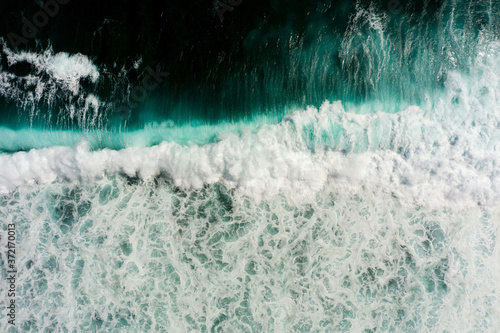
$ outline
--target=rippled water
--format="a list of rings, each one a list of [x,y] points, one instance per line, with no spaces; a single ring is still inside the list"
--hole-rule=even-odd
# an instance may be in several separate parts
[[[225,77],[225,92],[212,98],[221,98],[220,111],[211,114],[210,88],[200,92],[200,98],[179,114],[180,104],[161,104],[161,89],[130,113],[117,115],[120,76],[85,55],[45,50],[14,51],[3,41],[0,93],[6,106],[0,129],[0,195],[1,247],[7,248],[7,225],[16,224],[16,326],[8,324],[7,310],[0,311],[0,331],[13,332],[496,332],[500,326],[500,79],[499,5],[485,1],[455,1],[408,11],[389,11],[383,6],[356,3],[342,34],[323,20],[312,20],[295,39],[282,39],[291,29],[272,30],[264,24],[245,37],[250,69]],[[7,301],[7,251],[2,249],[0,295]],[[127,97],[138,83],[124,81]],[[102,83],[116,82],[116,90],[99,88]],[[274,54],[263,41],[277,41]],[[206,101],[206,109],[195,111],[195,103]],[[29,66],[28,75],[18,74],[20,66]],[[257,58],[264,75],[252,67]],[[328,11],[320,5],[315,15]]]

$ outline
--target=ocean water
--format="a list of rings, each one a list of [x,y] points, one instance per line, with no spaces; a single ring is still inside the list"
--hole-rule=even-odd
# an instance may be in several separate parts
[[[435,2],[286,2],[286,6],[272,1],[273,10],[253,21],[260,10],[245,2],[224,14],[223,26],[211,4],[198,8],[218,33],[224,28],[233,46],[222,51],[212,45],[216,67],[202,72],[204,59],[190,58],[184,68],[148,60],[148,51],[138,58],[122,50],[131,65],[109,65],[96,51],[76,52],[57,29],[43,33],[24,49],[14,47],[5,34],[0,55],[0,247],[1,332],[499,332],[500,322],[500,3],[494,1],[453,1]],[[15,224],[16,274],[15,297],[8,296],[8,227]],[[153,70],[168,73],[140,102],[134,91]],[[16,305],[15,326],[9,323],[7,306],[12,298]],[[59,17],[73,13],[62,8]],[[231,28],[237,31],[245,35],[231,35]]]

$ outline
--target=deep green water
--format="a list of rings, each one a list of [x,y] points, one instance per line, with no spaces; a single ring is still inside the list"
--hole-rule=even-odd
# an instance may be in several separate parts
[[[500,4],[493,1],[456,1],[436,2],[255,2],[245,1],[219,19],[211,4],[152,5],[149,1],[115,4],[69,3],[23,48],[14,48],[7,33],[22,31],[17,4],[5,5],[0,76],[0,250],[0,332],[497,332],[500,315]],[[8,324],[7,246],[8,224],[16,227],[16,326]],[[157,83],[140,102],[136,96],[145,79]],[[169,74],[155,82],[149,69]],[[26,7],[25,16],[32,17],[40,7]]]

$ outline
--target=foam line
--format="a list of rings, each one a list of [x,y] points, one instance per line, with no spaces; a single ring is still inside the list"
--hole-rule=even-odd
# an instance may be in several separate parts
[[[158,176],[167,176],[175,186],[183,188],[200,188],[206,184],[221,182],[256,198],[267,198],[282,191],[299,200],[309,200],[329,181],[347,189],[361,186],[380,187],[401,198],[419,203],[444,205],[465,204],[473,205],[493,203],[497,199],[500,180],[497,170],[500,160],[498,153],[499,133],[491,127],[499,123],[497,118],[458,133],[452,133],[442,125],[425,117],[423,112],[414,106],[396,115],[389,114],[359,115],[346,113],[340,103],[326,103],[318,110],[312,108],[292,114],[276,125],[266,125],[254,133],[228,134],[217,142],[201,145],[184,145],[173,142],[165,142],[153,147],[132,147],[120,150],[103,149],[92,152],[84,141],[73,147],[54,147],[0,156],[0,192],[7,193],[19,186],[63,181],[88,183],[105,176],[121,175],[149,180]]]

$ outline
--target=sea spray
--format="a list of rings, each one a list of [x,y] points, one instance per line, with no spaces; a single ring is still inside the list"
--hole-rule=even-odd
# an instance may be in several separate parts
[[[259,6],[244,0],[221,21],[211,1],[197,7],[188,1],[151,6],[147,1],[124,2],[120,5],[68,2],[22,50],[12,48],[0,23],[0,112],[0,291],[4,300],[14,300],[15,309],[0,310],[0,332],[59,331],[84,332],[494,332],[500,325],[500,192],[500,78],[499,7],[492,1],[449,1],[270,2]],[[143,99],[141,84],[155,65],[169,75]],[[21,31],[24,16],[32,17],[41,7],[6,16],[8,31]],[[15,281],[8,275],[9,251],[15,249]]]

